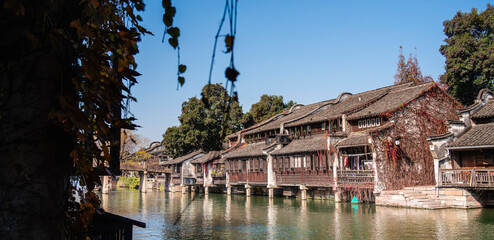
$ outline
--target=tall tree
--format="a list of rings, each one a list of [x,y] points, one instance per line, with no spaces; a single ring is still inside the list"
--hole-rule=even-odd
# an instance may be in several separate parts
[[[423,76],[419,65],[416,53],[414,55],[410,54],[407,61],[405,63],[405,58],[403,55],[403,50],[401,45],[400,47],[400,53],[398,57],[398,63],[397,72],[394,76],[395,80],[394,84],[399,84],[403,83],[410,82],[420,83],[433,81],[432,77],[428,76]]]
[[[121,145],[120,150],[120,159],[121,161],[125,161],[132,157],[132,153],[133,154],[146,148],[150,142],[148,138],[144,137],[136,132],[134,129],[134,131],[126,129],[122,129],[121,134],[121,139],[120,141]]]
[[[292,101],[286,102],[283,101],[283,96],[269,95],[265,94],[261,96],[260,101],[252,105],[249,111],[243,116],[242,121],[243,127],[246,128],[266,120],[281,112],[286,109],[288,109],[296,103]]]
[[[164,138],[164,143],[167,153],[172,157],[177,157],[198,149],[202,149],[206,151],[215,150],[220,150],[222,147],[222,141],[225,136],[241,129],[242,108],[240,107],[236,98],[230,96],[221,84],[208,84],[202,88],[202,99],[193,97],[182,104],[182,113],[179,117],[180,125],[168,128],[163,136]]]
[[[449,93],[463,104],[466,105],[472,104],[478,92],[483,88],[487,88],[494,90],[493,82],[494,76],[494,44],[493,40],[494,30],[494,7],[488,3],[486,10],[480,13],[475,8],[469,13],[463,13],[460,11],[450,20],[443,21],[446,44],[441,46],[440,51],[446,58],[445,72],[440,78],[441,82],[447,84]]]

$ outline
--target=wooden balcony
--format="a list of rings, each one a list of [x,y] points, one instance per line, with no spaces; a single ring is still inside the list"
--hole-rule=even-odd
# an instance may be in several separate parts
[[[489,188],[494,189],[494,169],[440,169],[439,180],[439,187],[449,187],[472,188]]]
[[[120,164],[120,168],[121,170],[132,171],[144,171],[146,170],[146,166],[144,164],[136,163],[122,163]]]
[[[226,185],[226,179],[222,178],[213,178],[213,184],[216,185]]]
[[[338,171],[337,174],[337,181],[339,186],[341,187],[345,187],[349,186],[356,187],[373,188],[374,186],[374,171],[372,170],[345,170],[343,171]]]
[[[147,171],[149,172],[166,173],[170,173],[172,172],[171,168],[167,166],[162,166],[157,164],[147,165]]]
[[[291,171],[282,171],[276,172],[276,184],[281,186],[286,185],[284,186],[297,185],[315,186],[322,187],[330,187],[334,185],[333,176],[332,171],[319,170],[321,171],[301,171],[297,172]]]
[[[198,177],[196,180],[196,185],[203,185],[204,183],[204,178],[202,177]]]
[[[172,173],[171,176],[173,178],[180,178],[181,177],[181,173]]]
[[[226,172],[222,172],[222,173],[215,174],[211,174],[212,177],[215,178],[225,178],[226,176]]]
[[[172,178],[172,183],[175,185],[180,185],[181,183],[181,179],[179,178]]]
[[[262,184],[267,184],[267,173],[263,172],[250,172],[249,171],[248,176],[249,183]]]
[[[247,183],[247,174],[243,172],[231,172],[229,175],[229,182],[232,183]]]
[[[229,182],[234,184],[241,183],[263,184],[267,184],[267,173],[261,172],[248,172],[250,173],[242,172],[232,172],[228,175],[230,176],[229,181]]]
[[[132,171],[143,171],[159,173],[171,173],[171,168],[167,167],[168,166],[163,166],[156,164],[152,164],[146,165],[142,163],[123,163],[119,166],[121,170]]]

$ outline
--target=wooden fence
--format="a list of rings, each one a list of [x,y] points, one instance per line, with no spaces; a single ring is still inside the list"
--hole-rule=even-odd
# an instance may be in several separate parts
[[[339,186],[344,187],[348,186],[361,187],[368,187],[370,188],[374,186],[374,171],[372,170],[343,170],[337,172],[337,181]]]
[[[451,187],[474,188],[494,188],[494,169],[441,169],[439,179],[439,187]]]
[[[301,185],[312,186],[329,187],[334,185],[333,176],[332,171],[321,170],[319,171],[304,171],[300,172],[288,171],[280,171],[276,172],[276,181],[277,185]]]

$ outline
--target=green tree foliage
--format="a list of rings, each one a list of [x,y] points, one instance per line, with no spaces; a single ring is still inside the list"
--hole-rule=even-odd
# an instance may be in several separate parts
[[[472,104],[478,92],[483,88],[487,88],[494,90],[493,86],[494,68],[494,7],[489,4],[484,12],[479,13],[475,8],[469,13],[458,12],[451,20],[444,21],[444,32],[447,37],[445,40],[446,44],[441,46],[440,51],[446,58],[445,73],[440,77],[441,82],[449,86],[448,92],[463,104],[466,105]]]
[[[126,161],[131,159],[129,158],[136,158],[132,155],[140,151],[143,152],[143,151],[149,143],[149,139],[146,138],[134,131],[126,129],[122,129],[121,133],[121,137],[120,144],[121,142],[120,151],[120,160],[122,161]],[[144,153],[140,153],[141,155]]]
[[[180,125],[168,128],[163,136],[164,138],[164,143],[167,153],[170,157],[175,157],[183,155],[198,149],[202,149],[206,151],[215,150],[220,150],[222,147],[222,141],[225,136],[241,129],[242,108],[239,105],[235,97],[230,97],[228,93],[221,84],[209,84],[202,88],[202,99],[193,97],[182,104],[182,113],[179,117]]]
[[[266,120],[272,117],[286,109],[288,109],[296,103],[291,101],[285,103],[283,100],[283,96],[269,95],[265,94],[261,96],[260,101],[252,105],[249,111],[243,116],[242,121],[243,127],[246,128]]]
[[[398,63],[397,72],[394,76],[395,80],[394,84],[399,84],[403,83],[410,82],[420,83],[433,81],[432,77],[428,76],[423,76],[419,66],[418,61],[416,54],[414,55],[410,54],[407,61],[405,63],[405,58],[403,55],[403,50],[401,45],[400,48],[400,53],[398,59]]]

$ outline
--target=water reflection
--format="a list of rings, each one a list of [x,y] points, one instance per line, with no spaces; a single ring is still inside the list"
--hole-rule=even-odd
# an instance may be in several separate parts
[[[302,200],[291,198],[272,198],[257,196],[246,197],[241,195],[232,195],[195,193],[194,199],[191,192],[187,194],[152,191],[142,195],[138,191],[120,190],[101,196],[102,206],[108,211],[146,222],[147,229],[134,228],[134,239],[198,239],[206,238],[223,239],[389,239],[488,239],[494,235],[494,209],[479,209],[465,210],[461,209],[429,210],[380,207],[367,204],[356,205],[320,200]]]

